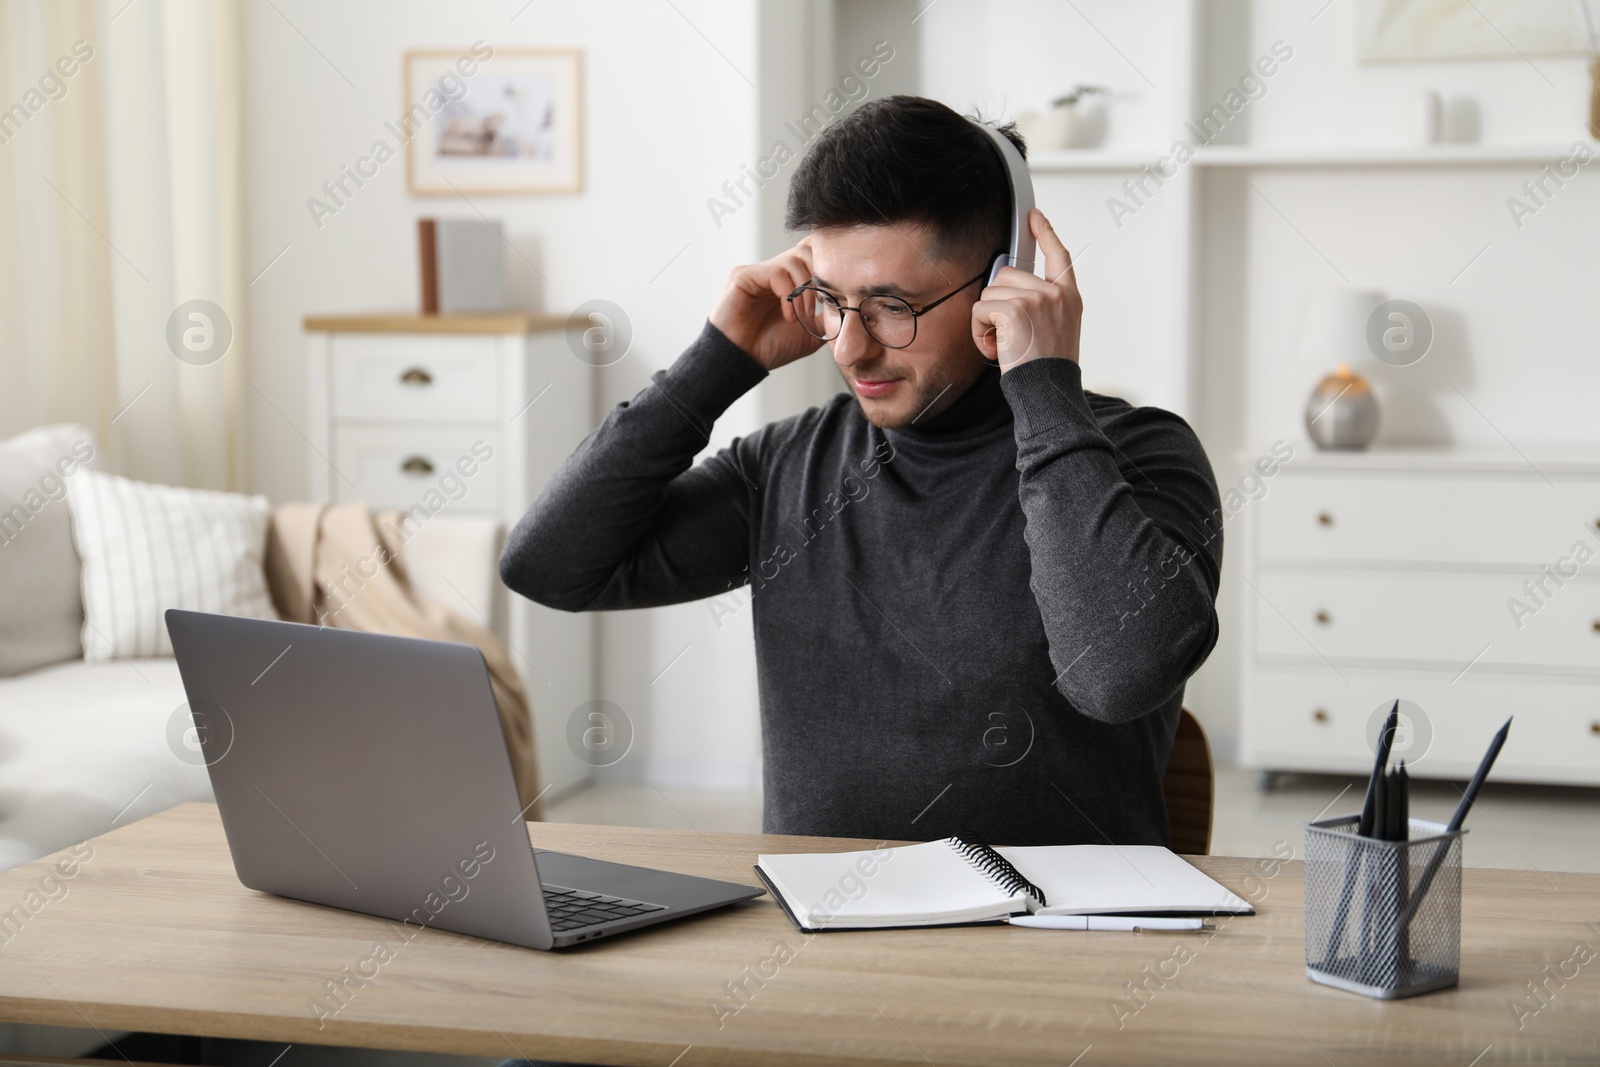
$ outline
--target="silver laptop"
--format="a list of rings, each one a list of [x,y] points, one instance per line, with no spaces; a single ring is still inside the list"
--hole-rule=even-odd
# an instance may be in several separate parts
[[[531,848],[485,662],[475,647],[282,622],[222,616],[173,609],[165,617],[238,878],[254,890],[394,919],[409,928],[435,927],[538,949],[559,948],[648,926],[759,896],[760,888]]]

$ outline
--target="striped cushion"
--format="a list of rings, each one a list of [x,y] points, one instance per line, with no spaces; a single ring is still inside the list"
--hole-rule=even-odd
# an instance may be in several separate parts
[[[87,469],[71,480],[68,497],[73,521],[73,536],[82,564],[84,658],[87,662],[173,655],[163,616],[168,607],[260,618],[276,618],[262,571],[270,506],[265,497],[143,483]]]

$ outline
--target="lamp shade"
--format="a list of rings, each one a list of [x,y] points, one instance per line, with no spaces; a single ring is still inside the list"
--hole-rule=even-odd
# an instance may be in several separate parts
[[[1310,364],[1324,368],[1375,360],[1366,343],[1367,321],[1385,297],[1380,291],[1339,286],[1318,286],[1306,294],[1296,346],[1302,359]]]

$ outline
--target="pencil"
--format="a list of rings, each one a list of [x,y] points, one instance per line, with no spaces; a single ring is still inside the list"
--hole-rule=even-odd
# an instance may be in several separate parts
[[[1508,719],[1494,737],[1447,828],[1447,832],[1452,834],[1459,831],[1476,796],[1506,740],[1512,720]],[[1451,840],[1447,836],[1439,842],[1400,921],[1401,929],[1407,928],[1417,908],[1426,895],[1451,844]]]
[[[1449,831],[1454,832],[1459,830],[1476,797],[1507,738],[1512,719],[1508,718],[1506,722],[1493,738],[1473,778],[1470,782],[1449,824]]]
[[[1400,784],[1399,788],[1400,800],[1399,805],[1400,819],[1398,840],[1409,840],[1409,775],[1404,761],[1402,759],[1399,770],[1399,776]]]
[[[1398,698],[1394,703],[1379,738],[1374,764],[1362,810],[1354,830],[1355,836],[1370,836],[1373,831],[1373,811],[1378,783],[1387,760],[1398,723]],[[1349,910],[1357,876],[1358,856],[1362,857],[1358,863],[1364,864],[1365,860],[1356,843],[1352,842],[1348,847],[1346,876],[1329,942],[1327,966],[1332,969],[1336,966],[1335,958],[1345,935]]]
[[[1398,698],[1394,703],[1379,738],[1375,756],[1374,764],[1362,813],[1357,829],[1357,835],[1370,836],[1374,830],[1374,800],[1378,782],[1388,761],[1394,736],[1398,725],[1398,707],[1399,703]]]

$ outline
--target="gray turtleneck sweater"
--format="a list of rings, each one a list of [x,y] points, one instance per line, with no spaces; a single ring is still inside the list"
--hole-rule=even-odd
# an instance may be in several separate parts
[[[883,430],[868,423],[850,393],[746,436],[694,466],[716,419],[767,372],[708,322],[697,341],[630,402],[620,403],[567,461],[513,531],[500,564],[509,588],[553,608],[575,611],[639,608],[708,598],[748,585],[759,680],[767,832],[886,839],[934,839],[959,832],[995,844],[1168,842],[1162,783],[1187,678],[1205,661],[1219,634],[1214,607],[1221,562],[1221,510],[1213,472],[1193,431],[1174,414],[1083,391],[1078,364],[1050,357],[984,376],[944,412],[911,429]]]

